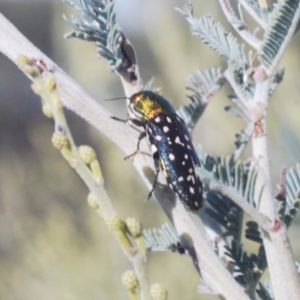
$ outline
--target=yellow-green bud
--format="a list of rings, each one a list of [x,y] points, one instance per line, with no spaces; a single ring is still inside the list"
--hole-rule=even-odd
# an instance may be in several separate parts
[[[27,56],[23,55],[19,55],[17,59],[17,63],[21,66],[28,65],[31,63],[29,58]]]
[[[138,280],[136,274],[133,270],[127,270],[122,276],[122,280],[121,278],[122,284],[126,289],[130,291],[134,291],[138,286]]]
[[[63,133],[59,132],[54,132],[52,136],[52,143],[54,147],[60,150],[68,144],[68,140],[67,138]]]
[[[121,218],[116,214],[112,215],[111,215],[108,217],[106,219],[107,224],[110,229],[115,231],[122,230],[123,226],[123,222]]]
[[[40,75],[38,69],[34,66],[28,65],[24,65],[22,68],[23,71],[27,74],[34,78],[38,77]]]
[[[45,85],[49,92],[53,92],[56,88],[56,81],[54,77],[52,76],[47,77],[49,78],[45,78]]]
[[[51,108],[48,104],[43,104],[42,106],[42,110],[45,116],[49,118],[53,118],[53,114]]]
[[[127,218],[126,220],[126,224],[129,231],[133,237],[135,237],[140,236],[142,232],[142,228],[141,224],[137,219],[133,218]]]
[[[91,193],[89,193],[87,199],[89,206],[93,208],[98,209],[99,207],[99,203],[98,205],[97,198]]]
[[[84,163],[89,164],[96,159],[96,154],[94,150],[89,146],[81,146],[78,148],[79,154],[81,158],[84,162]]]
[[[28,57],[24,55],[20,55],[17,59],[17,62],[18,64],[22,69],[25,73],[35,78],[39,76],[40,76],[40,72],[36,64],[37,60],[28,58]]]
[[[152,283],[150,290],[150,294],[153,299],[154,300],[167,300],[168,296],[167,290],[166,289],[163,285],[158,283],[154,283],[153,285]]]

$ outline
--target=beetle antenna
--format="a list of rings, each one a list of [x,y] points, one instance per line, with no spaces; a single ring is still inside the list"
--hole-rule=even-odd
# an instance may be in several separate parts
[[[127,99],[130,100],[130,98],[126,97],[118,97],[114,98],[104,99],[104,101],[108,101],[121,100]]]

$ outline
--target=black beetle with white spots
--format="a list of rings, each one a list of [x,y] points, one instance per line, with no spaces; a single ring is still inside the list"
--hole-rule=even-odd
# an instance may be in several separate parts
[[[140,142],[145,136],[148,139],[155,166],[157,172],[153,188],[154,188],[159,171],[162,170],[169,185],[188,209],[192,211],[197,211],[203,206],[202,193],[202,183],[196,174],[195,167],[200,167],[200,162],[194,147],[189,133],[185,123],[176,113],[170,102],[160,95],[151,91],[142,91],[130,97],[129,109],[132,117],[127,120],[136,126],[146,129],[140,135],[138,139],[137,150],[126,158],[131,157],[137,153],[139,149]],[[117,120],[121,119],[113,118]]]

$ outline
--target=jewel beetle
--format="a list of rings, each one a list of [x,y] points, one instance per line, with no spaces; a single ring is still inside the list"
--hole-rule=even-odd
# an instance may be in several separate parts
[[[142,91],[132,95],[129,99],[129,109],[131,117],[127,121],[113,117],[113,119],[121,121],[130,122],[135,125],[144,129],[139,136],[137,146],[137,150],[126,158],[134,156],[139,150],[141,140],[145,137],[148,139],[157,174],[156,175],[152,190],[154,189],[158,173],[162,169],[167,182],[174,192],[178,195],[180,199],[187,208],[192,211],[197,211],[203,206],[202,193],[202,183],[196,174],[195,167],[200,166],[200,162],[192,142],[191,137],[184,121],[177,115],[175,110],[169,101],[159,94],[151,91]]]

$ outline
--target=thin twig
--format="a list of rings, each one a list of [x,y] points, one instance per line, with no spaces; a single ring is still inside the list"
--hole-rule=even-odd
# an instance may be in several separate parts
[[[209,186],[212,190],[219,192],[223,195],[227,197],[231,200],[236,204],[266,231],[270,230],[272,224],[268,218],[261,214],[252,206],[240,195],[236,192],[233,188],[227,187],[216,182],[217,181],[212,181]]]
[[[246,137],[246,138],[234,151],[232,155],[232,161],[234,165],[235,165],[238,160],[239,160],[250,140],[252,135],[252,131],[253,127],[251,123],[248,123],[245,129],[244,130],[243,137],[247,136]]]
[[[246,0],[239,0],[239,1],[244,8],[252,17],[261,27],[265,29],[267,27],[267,23],[258,15],[257,14],[247,2]]]
[[[242,103],[243,107],[247,108],[248,106],[248,101],[247,99],[242,92],[242,90],[240,86],[236,83],[234,78],[232,74],[232,72],[230,72],[230,69],[227,69],[224,73],[225,78],[226,78],[233,89],[236,95]]]
[[[99,162],[93,149],[87,146],[84,146],[86,154],[89,158],[94,157],[89,162],[85,162],[79,150],[74,141],[64,113],[58,92],[56,88],[56,83],[54,78],[50,72],[46,72],[44,79],[36,70],[33,81],[34,90],[42,97],[43,101],[51,110],[55,125],[55,130],[52,141],[58,141],[58,148],[64,157],[74,169],[89,189],[98,204],[95,208],[109,225],[111,219],[117,220],[120,225],[116,230],[113,226],[109,226],[117,240],[123,252],[133,265],[139,282],[141,299],[146,300],[150,300],[149,288],[146,264],[143,253],[139,252],[137,247],[135,248],[124,229],[123,222],[117,214],[107,193],[104,187],[104,183]],[[37,70],[34,63],[26,63],[23,65],[25,69]],[[61,140],[66,141],[61,144]],[[23,61],[27,59],[23,57]]]
[[[224,13],[228,21],[233,27],[236,31],[244,40],[246,42],[250,45],[255,49],[258,50],[260,46],[261,42],[261,40],[259,39],[251,33],[247,25],[248,24],[243,23],[236,15],[230,4],[229,0],[219,0],[219,2]]]

